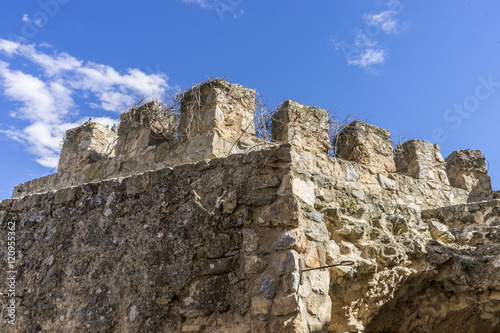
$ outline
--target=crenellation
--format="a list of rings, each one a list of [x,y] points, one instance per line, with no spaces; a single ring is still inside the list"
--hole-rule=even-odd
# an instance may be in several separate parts
[[[342,130],[337,136],[334,141],[334,149],[336,156],[348,160],[357,162],[366,165],[371,169],[373,173],[381,173],[385,175],[396,171],[392,146],[392,142],[390,134],[388,130],[360,121],[354,121]]]
[[[155,101],[151,101],[139,106],[132,107],[128,112],[122,114],[120,118],[120,125],[118,131],[118,137],[115,150],[117,155],[127,155],[140,150],[148,148],[149,146],[156,145],[174,140],[177,124],[176,114],[169,114],[165,107]]]
[[[395,159],[397,171],[418,179],[441,183],[449,185],[448,178],[446,172],[446,164],[440,152],[440,146],[436,144],[432,144],[428,142],[419,140],[409,140],[395,148]]]
[[[459,150],[455,151],[446,158],[446,168],[451,185],[464,189],[469,192],[469,201],[479,201],[489,199],[493,197],[493,193],[491,185],[491,180],[487,173],[486,159],[480,150],[466,149],[468,150]]]
[[[71,172],[75,173],[80,171],[85,165],[94,163],[106,158],[113,158],[115,155],[115,147],[117,139],[117,135],[115,132],[101,124],[93,122],[90,122],[75,128],[67,130],[59,161],[58,168],[59,172]]]
[[[310,152],[312,158],[323,155],[326,156],[331,148],[328,133],[328,112],[319,108],[307,106],[287,99],[273,116],[272,129],[273,140],[280,142],[287,142],[304,151]]]
[[[255,135],[254,117],[255,103],[255,90],[245,88],[237,84],[231,84],[223,80],[214,80],[200,84],[182,95],[181,108],[181,116],[179,128],[179,135],[182,139],[186,139],[194,137],[198,135],[206,135],[216,131],[220,136],[225,138],[243,135]]]

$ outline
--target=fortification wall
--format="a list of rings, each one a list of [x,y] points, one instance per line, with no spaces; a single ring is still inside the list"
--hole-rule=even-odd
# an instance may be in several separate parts
[[[463,160],[459,168],[452,165],[455,158],[443,159],[437,146],[416,139],[392,149],[389,131],[360,121],[349,125],[333,141],[338,157],[329,157],[328,114],[323,110],[287,100],[273,117],[273,143],[254,138],[253,91],[221,80],[199,86],[185,94],[181,104],[180,129],[172,136],[171,113],[162,118],[162,108],[153,102],[124,114],[114,147],[97,140],[107,129],[89,123],[68,133],[58,173],[17,186],[12,199],[0,202],[0,238],[7,239],[10,225],[16,225],[16,250],[17,326],[1,326],[7,332],[302,332],[370,332],[391,331],[450,332],[461,326],[465,331],[497,332],[500,328],[500,286],[496,277],[500,272],[500,201],[496,201],[483,166],[482,153],[459,151],[454,154]],[[8,247],[1,247],[0,260],[7,263]],[[8,298],[1,298],[1,313],[7,314]],[[7,288],[7,271],[1,270],[0,280]]]
[[[2,332],[198,332],[203,330],[222,332],[246,332],[257,326],[254,315],[265,315],[271,326],[277,315],[284,319],[297,312],[284,296],[281,261],[287,270],[294,263],[275,242],[284,229],[297,223],[295,200],[287,184],[290,165],[289,151],[286,147],[263,152],[253,153],[170,168],[119,179],[78,186],[1,202],[0,223],[15,222],[18,230],[17,286],[23,297],[18,308],[18,321],[14,329],[2,324]],[[6,251],[1,251],[0,261],[6,262]],[[0,280],[6,281],[6,272],[2,269]],[[4,314],[6,303],[1,303]]]

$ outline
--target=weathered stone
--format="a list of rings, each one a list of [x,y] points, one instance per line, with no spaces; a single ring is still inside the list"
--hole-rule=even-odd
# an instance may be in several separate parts
[[[263,315],[267,315],[271,306],[272,302],[273,301],[267,298],[257,297],[253,297],[251,303],[251,309],[252,315],[256,316]]]
[[[298,272],[291,272],[283,275],[283,291],[286,293],[295,293],[297,290],[299,282],[300,276]]]
[[[285,232],[277,239],[276,244],[274,248],[277,249],[284,249],[294,247],[296,244],[296,236],[294,232],[290,230]]]
[[[172,140],[175,138],[176,124],[177,119],[173,115],[169,115],[166,110],[162,105],[154,101],[131,108],[128,112],[121,115],[120,120],[120,126],[118,132],[118,139],[116,143],[116,155],[125,155],[133,151],[153,145]]]
[[[328,113],[324,110],[314,107],[307,106],[288,100],[281,107],[274,115],[272,125],[273,140],[284,142],[288,142],[295,146],[300,147],[300,149],[309,152],[314,156],[317,154],[326,156],[331,147],[328,135]]]
[[[418,179],[437,182],[441,182],[448,185],[449,183],[446,173],[446,164],[440,152],[440,146],[436,144],[432,144],[428,142],[419,140],[410,140],[396,147],[395,152],[395,158],[397,171]]]
[[[392,142],[389,131],[360,121],[354,121],[341,131],[334,140],[334,147],[336,155],[344,159],[361,163],[368,166],[372,166],[376,172],[389,173],[395,172],[396,170],[392,148]]]
[[[256,323],[252,331],[252,333],[266,333],[266,330],[267,322],[261,321]]]
[[[435,220],[430,220],[429,222],[430,230],[432,237],[436,240],[442,241],[444,243],[450,243],[454,242],[455,238],[449,231],[448,227],[445,225]]]
[[[469,193],[469,202],[485,200],[493,196],[493,192],[491,186],[491,180],[487,173],[486,160],[481,151],[468,149],[469,150],[459,150],[455,151],[446,158],[446,171],[451,185],[457,187],[467,190]]]
[[[185,95],[182,137],[155,145],[148,138],[151,122],[133,128],[121,127],[123,154],[84,165],[80,171],[59,173],[20,185],[13,199],[0,202],[0,238],[8,240],[10,228],[16,227],[16,249],[0,246],[0,257],[7,265],[15,255],[16,283],[19,292],[16,327],[2,326],[2,332],[195,332],[359,332],[448,332],[453,330],[495,332],[499,329],[500,219],[499,199],[466,204],[470,191],[446,185],[439,165],[434,167],[441,181],[425,179],[425,173],[415,172],[411,176],[390,171],[391,157],[385,152],[388,132],[362,124],[352,125],[352,138],[365,139],[357,142],[369,148],[365,164],[325,156],[324,135],[313,135],[319,128],[325,133],[321,110],[310,122],[281,124],[284,136],[300,129],[283,144],[265,143],[246,130],[253,103],[241,87],[215,82]],[[427,161],[441,163],[437,147],[418,143],[403,156],[408,165],[426,166]],[[289,102],[283,115],[308,115],[308,108]],[[202,97],[198,117],[188,118],[190,98]],[[7,291],[7,270],[0,270],[0,280]],[[9,297],[1,297],[0,306],[5,315]],[[359,158],[364,150],[351,145]]]
[[[179,128],[179,134],[181,138],[193,137],[197,135],[203,135],[215,130],[221,131],[223,137],[227,135],[240,135],[246,133],[253,135],[255,132],[253,113],[255,106],[255,91],[251,89],[247,89],[238,84],[231,84],[223,80],[212,80],[201,84],[195,87],[191,90],[183,94],[181,109],[181,118]]]
[[[117,133],[98,123],[92,122],[67,131],[58,166],[58,172],[80,172],[86,165],[91,164],[106,158],[114,157],[117,138]]]
[[[291,272],[297,269],[298,267],[298,254],[295,250],[290,250],[286,252],[286,254],[282,257],[281,262],[281,268],[282,272]]]
[[[245,258],[244,265],[244,269],[246,274],[256,274],[262,272],[265,268],[267,266],[265,261],[256,256],[246,256]]]
[[[396,185],[394,181],[386,177],[381,174],[379,174],[377,175],[380,186],[384,189],[389,190],[394,190],[396,189]]]
[[[315,212],[311,212],[309,215],[310,218],[317,222],[323,222],[324,216],[324,214],[322,214]]]
[[[263,278],[265,279],[261,279],[261,283],[259,287],[258,291],[266,297],[269,298],[273,298],[277,284],[277,281],[274,279]]]
[[[298,298],[296,295],[289,295],[291,296],[287,296],[274,299],[272,307],[272,314],[276,316],[282,316],[289,315],[295,313],[300,310],[299,309]]]
[[[309,181],[305,181],[299,178],[293,178],[292,181],[293,194],[300,198],[301,199],[306,203],[311,206],[314,206],[315,200],[315,194],[314,185],[313,183]]]
[[[352,165],[348,164],[346,168],[346,181],[351,182],[355,182],[359,179],[359,175],[358,174]]]

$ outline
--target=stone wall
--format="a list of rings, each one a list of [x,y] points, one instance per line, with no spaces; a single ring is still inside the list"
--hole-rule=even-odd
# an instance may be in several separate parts
[[[285,148],[253,153],[170,168],[125,178],[78,186],[1,202],[0,211],[1,225],[5,226],[8,221],[15,222],[18,230],[17,287],[23,296],[18,307],[16,327],[11,329],[2,323],[2,332],[197,332],[202,331],[225,332],[246,332],[266,321],[271,328],[287,319],[297,311],[290,302],[293,295],[286,289],[282,272],[294,269],[294,258],[289,257],[287,241],[282,235],[287,228],[297,225],[295,200],[289,188],[290,151]],[[1,249],[0,260],[6,262],[6,252]],[[1,270],[1,281],[6,281],[6,272]],[[0,303],[4,314],[6,303]]]
[[[178,132],[172,123],[176,115],[165,111],[158,103],[151,102],[139,107],[135,107],[121,116],[121,122],[118,137],[110,130],[99,124],[87,124],[81,128],[94,128],[92,136],[98,134],[95,128],[107,131],[105,136],[97,135],[103,138],[104,146],[109,148],[108,141],[113,140],[112,154],[99,153],[99,158],[95,159],[82,158],[82,162],[71,162],[77,167],[67,167],[68,161],[72,161],[86,149],[94,148],[74,148],[88,141],[80,135],[76,136],[71,133],[82,131],[76,129],[68,131],[67,137],[72,139],[66,140],[61,155],[61,164],[58,173],[17,185],[11,197],[16,198],[35,193],[42,193],[48,191],[86,183],[127,176],[162,168],[245,152],[262,149],[274,145],[254,136],[255,130],[253,119],[255,91],[236,84],[230,84],[222,80],[205,82],[183,94]]]
[[[0,237],[7,239],[9,222],[16,225],[17,327],[1,326],[4,332],[252,332],[499,332],[500,286],[496,279],[500,271],[500,202],[494,196],[479,153],[458,151],[443,161],[438,146],[414,139],[393,150],[388,130],[361,122],[353,122],[334,139],[336,157],[329,157],[328,112],[287,100],[274,116],[272,144],[253,137],[254,91],[219,80],[201,84],[183,95],[178,132],[171,136],[172,115],[153,102],[122,115],[122,124],[114,148],[88,142],[88,137],[97,137],[107,129],[90,123],[68,133],[59,173],[17,186],[12,199],[0,202]],[[0,260],[7,263],[8,247],[1,247]],[[1,298],[0,307],[5,317],[8,298]],[[0,271],[0,280],[5,291],[7,271]]]

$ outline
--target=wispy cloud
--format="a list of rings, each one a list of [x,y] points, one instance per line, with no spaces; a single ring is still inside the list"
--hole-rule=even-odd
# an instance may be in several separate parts
[[[24,14],[22,20],[22,22],[32,22],[32,20],[30,19],[28,14]]]
[[[243,0],[181,0],[187,4],[195,4],[200,6],[205,9],[214,9],[217,14],[221,20],[224,20],[225,14],[228,13],[232,13],[235,20],[239,15],[243,15],[246,13],[242,10],[238,10],[240,6],[243,2]]]
[[[48,19],[49,18],[45,15],[46,16],[38,16],[38,18],[34,20],[31,18],[30,18],[28,14],[23,14],[22,21],[23,22],[28,23],[32,23],[38,27],[42,27],[43,26],[47,23]]]
[[[388,56],[387,50],[379,44],[377,40],[370,38],[360,30],[356,30],[354,36],[354,43],[352,44],[342,41],[340,42],[335,39],[331,40],[335,48],[343,53],[347,61],[348,65],[356,66],[364,69],[368,72],[376,74],[378,72],[372,67],[374,66],[383,64]]]
[[[368,14],[364,14],[362,18],[365,25],[364,29],[356,28],[354,31],[354,39],[353,43],[348,43],[344,41],[339,41],[335,38],[331,38],[332,43],[336,49],[342,51],[347,61],[347,65],[359,67],[370,73],[377,73],[375,66],[384,64],[387,58],[389,53],[386,47],[379,42],[378,38],[381,33],[388,35],[400,33],[406,29],[407,24],[401,24],[396,16],[402,11],[402,6],[398,0],[392,0],[387,3],[387,9],[376,13]]]
[[[365,69],[370,69],[374,65],[384,64],[387,54],[385,50],[377,49],[372,49],[368,48],[368,49],[363,50],[361,54],[355,57],[348,59],[348,64],[358,66]]]
[[[185,3],[190,4],[195,4],[199,5],[203,8],[211,8],[212,6],[208,0],[181,0]]]
[[[397,14],[397,12],[393,10],[388,10],[375,14],[365,14],[363,17],[364,22],[368,25],[379,28],[387,34],[391,34],[401,32],[400,25],[395,17]]]
[[[4,60],[0,60],[0,88],[5,96],[14,104],[9,116],[23,120],[29,123],[23,129],[4,125],[0,132],[12,139],[25,145],[29,152],[37,156],[37,162],[46,167],[56,167],[62,137],[67,129],[77,126],[89,118],[81,114],[80,107],[75,101],[76,97],[83,98],[88,107],[97,108],[119,114],[135,100],[143,96],[163,95],[169,87],[167,83],[168,78],[163,73],[146,74],[138,69],[129,69],[123,74],[109,66],[78,59],[66,53],[56,53],[48,54],[40,51],[34,44],[23,44],[0,39],[0,56],[4,55]],[[19,69],[13,68],[12,61],[18,58],[26,60],[35,65],[38,70],[28,73]],[[114,117],[102,116],[99,121],[110,125],[115,122]]]

